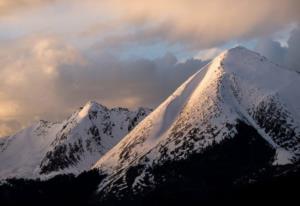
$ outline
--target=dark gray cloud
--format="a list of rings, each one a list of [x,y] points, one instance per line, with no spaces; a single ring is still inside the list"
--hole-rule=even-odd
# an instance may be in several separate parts
[[[63,67],[59,69],[60,73],[59,77],[56,82],[58,92],[60,96],[64,96],[67,103],[77,105],[91,98],[110,106],[124,106],[131,107],[144,106],[155,107],[185,80],[207,63],[196,59],[189,59],[184,62],[180,63],[173,54],[168,53],[164,56],[153,60],[146,59],[126,60],[120,60],[114,57],[99,57],[96,59],[89,59],[88,64],[80,68],[68,67]]]
[[[286,56],[286,65],[292,69],[294,69],[300,72],[300,27],[292,32],[290,37],[288,41],[288,48]]]
[[[290,69],[295,70],[300,72],[300,28],[297,28],[292,31],[290,36],[287,42],[287,47],[281,45],[280,43],[269,38],[261,39],[257,42],[256,50],[270,59],[274,62],[283,66]]]
[[[260,53],[266,56],[271,60],[284,66],[285,56],[288,49],[286,47],[282,47],[280,43],[269,38],[264,38],[266,39],[260,39],[256,46],[256,50]]]

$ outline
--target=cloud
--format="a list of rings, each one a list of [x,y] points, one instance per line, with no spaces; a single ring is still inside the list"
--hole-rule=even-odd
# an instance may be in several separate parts
[[[190,59],[182,63],[171,53],[156,59],[141,58],[122,60],[119,56],[138,47],[145,47],[157,44],[165,48],[158,48],[159,52],[178,46],[185,52],[195,54],[198,58],[209,59],[218,53],[220,47],[225,43],[242,40],[248,40],[264,37],[257,48],[275,61],[294,68],[298,67],[299,51],[299,32],[295,31],[289,39],[287,48],[267,38],[271,34],[294,22],[299,23],[299,16],[300,0],[254,0],[250,1],[232,0],[214,0],[210,1],[198,0],[154,0],[150,1],[130,0],[81,0],[0,0],[0,106],[0,117],[3,131],[10,131],[6,128],[16,128],[11,121],[18,120],[20,125],[24,125],[36,119],[43,118],[54,120],[61,119],[88,100],[94,99],[109,106],[155,106],[171,93],[180,83],[206,63],[198,59]]]
[[[26,39],[15,43],[9,50],[2,48],[0,52],[1,65],[0,72],[0,129],[2,134],[11,132],[38,119],[59,120],[67,116],[81,105],[92,99],[111,107],[116,106],[132,107],[145,106],[154,107],[170,94],[177,86],[206,63],[200,60],[192,59],[179,63],[177,59],[173,54],[169,53],[162,57],[151,60],[142,58],[122,60],[114,56],[102,52],[101,55],[93,56],[83,52],[54,37],[43,37]]]
[[[41,5],[44,3],[52,3],[56,0],[0,0],[0,15],[5,15],[15,11],[22,8],[26,8],[36,6]]]
[[[256,50],[270,59],[274,62],[281,65],[286,67],[287,68],[295,70],[299,72],[300,72],[300,28],[295,28],[291,33],[289,38],[287,42],[287,46],[282,46],[280,43],[269,38],[260,39],[257,44],[256,49]]]
[[[9,48],[2,48],[0,51],[1,66],[0,71],[0,103],[1,107],[0,112],[0,118],[2,121],[13,120],[19,120],[24,124],[36,118],[42,117],[43,115],[48,113],[57,118],[62,117],[59,113],[60,105],[62,105],[63,99],[57,95],[55,83],[59,75],[59,67],[76,64],[77,65],[81,65],[81,59],[78,53],[73,49],[68,46],[59,44],[59,41],[49,38],[42,38],[40,39],[31,39],[15,42],[15,45]]]
[[[66,67],[60,69],[60,77],[57,83],[59,87],[59,91],[60,96],[64,96],[71,103],[77,105],[92,98],[109,106],[124,106],[129,107],[146,106],[153,107],[160,103],[165,98],[181,83],[207,63],[196,59],[190,59],[180,64],[176,58],[172,53],[168,53],[162,57],[152,60],[141,58],[133,60],[121,60],[113,56],[108,56],[105,54],[96,58],[89,58],[85,66],[76,68]]]
[[[284,65],[285,65],[285,59],[286,53],[288,49],[287,47],[282,47],[280,43],[271,39],[272,38],[262,38],[264,39],[260,39],[257,44],[255,49],[260,53],[266,56],[272,61],[279,64]]]
[[[15,132],[17,130],[21,128],[22,126],[18,121],[14,120],[0,120],[0,138],[6,136],[7,134],[11,134]]]
[[[286,64],[287,66],[300,72],[300,27],[292,32],[290,37],[288,41],[288,45],[289,45],[286,58]]]
[[[180,44],[194,50],[217,47],[228,41],[250,39],[267,35],[281,29],[289,23],[299,22],[300,18],[299,7],[300,9],[300,1],[296,0],[254,0],[250,1],[238,0],[188,0],[184,1],[180,0],[154,0],[150,1],[130,0],[92,0],[80,1],[76,0],[72,1],[68,0],[61,1],[49,0],[2,0],[2,6],[0,6],[0,11],[10,11],[10,15],[23,15],[16,12],[15,8],[22,8],[26,9],[42,5],[58,5],[53,10],[45,12],[38,12],[36,17],[31,17],[34,24],[34,30],[41,30],[55,33],[65,29],[60,24],[58,19],[68,25],[69,30],[78,32],[79,39],[84,34],[86,38],[94,35],[96,40],[101,38],[100,43],[111,45],[150,42],[150,44],[154,41],[163,41],[169,44]],[[48,19],[46,28],[44,21],[37,21],[42,18]],[[20,18],[19,26],[22,25],[22,20],[27,18]],[[87,18],[89,22],[82,20]],[[79,29],[70,29],[75,27]],[[33,11],[30,15],[34,15]],[[24,30],[31,30],[27,28]]]
[[[233,39],[249,39],[269,34],[282,28],[287,24],[293,22],[298,22],[300,18],[299,8],[300,4],[299,0],[289,0],[285,1],[277,0],[255,0],[251,1],[229,0],[214,0],[210,1],[192,0],[183,1],[179,0],[160,0],[146,1],[132,0],[128,1],[120,0],[111,0],[105,4],[106,8],[113,13],[118,16],[118,20],[125,24],[134,25],[139,28],[143,25],[142,30],[138,34],[142,34],[147,39],[160,39],[162,38],[171,43],[180,43],[188,45],[189,47],[204,48],[208,48],[222,44]],[[132,33],[133,37],[137,33]]]
[[[195,58],[201,59],[204,60],[208,60],[212,59],[222,52],[223,50],[219,48],[209,48],[211,49],[201,50],[197,55],[196,53]]]

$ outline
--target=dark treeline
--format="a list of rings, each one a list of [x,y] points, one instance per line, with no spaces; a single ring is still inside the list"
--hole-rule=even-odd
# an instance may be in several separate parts
[[[36,180],[14,179],[10,179],[4,184],[0,186],[0,206],[13,205],[91,205],[95,202],[93,198],[99,184],[103,177],[98,171],[88,171],[90,172],[85,172],[76,177],[77,176],[71,175],[59,175],[46,181]]]
[[[96,171],[87,172],[77,177],[70,175],[61,175],[53,178],[47,181],[16,179],[9,180],[8,183],[0,186],[0,205],[6,206],[15,205],[53,205],[99,205],[110,206],[114,205],[118,206],[131,205],[129,206],[140,205],[146,206],[167,205],[177,206],[194,205],[260,205],[264,203],[267,205],[292,205],[299,200],[300,170],[297,169],[286,172],[279,176],[267,176],[273,172],[266,172],[259,181],[249,184],[236,184],[227,188],[221,187],[217,190],[212,191],[203,198],[198,187],[183,188],[179,183],[171,184],[171,183],[158,187],[145,195],[140,195],[128,197],[124,199],[104,199],[104,201],[99,201],[101,194],[96,194],[96,189],[103,177]]]

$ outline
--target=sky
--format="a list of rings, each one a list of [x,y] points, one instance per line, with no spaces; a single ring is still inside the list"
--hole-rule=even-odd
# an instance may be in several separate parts
[[[109,107],[117,106],[135,108],[142,106],[154,108],[185,80],[222,51],[237,45],[241,45],[261,53],[285,68],[300,71],[300,1],[296,0],[155,0],[148,1],[130,0],[0,0],[0,136],[10,135],[40,119],[59,121],[66,117],[89,100],[94,100]]]

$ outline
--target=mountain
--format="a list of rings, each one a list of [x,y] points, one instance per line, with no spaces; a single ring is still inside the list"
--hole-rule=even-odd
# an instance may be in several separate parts
[[[57,124],[42,122],[19,133],[19,137],[8,137],[0,141],[0,151],[6,152],[6,157],[0,152],[2,175],[5,167],[10,169],[5,174],[23,174],[0,183],[0,202],[6,205],[47,205],[68,204],[79,205],[164,205],[256,205],[260,204],[273,205],[290,205],[299,200],[297,188],[300,182],[300,94],[298,90],[300,82],[300,74],[280,67],[258,54],[241,47],[237,47],[224,52],[192,76],[132,130],[133,126],[148,113],[143,109],[142,115],[122,109],[109,109],[94,103],[89,103],[63,123]],[[60,174],[48,179],[19,179],[26,173],[32,176],[40,175],[47,177]],[[121,128],[125,128],[124,135],[131,130],[125,137],[118,141],[115,136]],[[7,155],[16,154],[19,149],[24,156]],[[54,135],[51,140],[44,137]],[[94,147],[89,147],[89,140]],[[69,171],[76,174],[65,174]]]
[[[59,174],[72,173],[77,174],[89,169],[94,163],[117,143],[143,119],[150,111],[150,109],[140,108],[134,112],[124,108],[114,108],[110,109],[95,102],[91,101],[75,112],[67,119],[60,123],[54,123],[45,121],[41,121],[21,131],[14,135],[0,139],[0,179],[11,178],[26,178],[49,177]]]
[[[298,164],[300,156],[300,74],[287,70],[271,62],[261,55],[241,47],[237,47],[224,52],[192,76],[114,147],[101,158],[93,167],[108,176],[99,184],[98,192],[100,201],[110,203],[123,202],[137,200],[148,203],[155,203],[160,200],[170,203],[179,200],[192,200],[205,202],[208,197],[214,197],[218,194],[226,194],[227,190],[240,182],[244,183],[254,181],[267,174],[275,174],[275,170]]]

